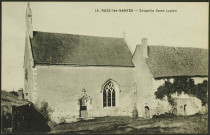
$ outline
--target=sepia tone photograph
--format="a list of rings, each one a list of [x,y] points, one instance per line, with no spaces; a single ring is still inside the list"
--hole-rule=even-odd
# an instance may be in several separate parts
[[[35,133],[56,134],[208,134],[208,74],[209,6],[208,2],[2,2],[2,39],[1,46],[2,50],[1,101],[1,134]]]

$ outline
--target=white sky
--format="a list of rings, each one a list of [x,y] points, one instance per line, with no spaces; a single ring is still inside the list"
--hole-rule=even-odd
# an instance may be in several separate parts
[[[87,35],[105,36],[112,37],[123,37],[123,32],[125,31],[128,44],[132,52],[134,51],[136,44],[140,43],[141,38],[146,37],[150,45],[160,45],[180,47],[185,47],[208,48],[208,2],[202,3],[196,2],[184,3],[186,2],[176,3],[157,3],[147,2],[149,3],[141,2],[117,2],[119,3],[111,2],[100,2],[96,3],[92,2],[30,2],[33,15],[33,29],[37,31],[54,32]],[[24,84],[23,85],[24,79],[23,66],[25,39],[25,18],[26,2],[2,2],[2,89],[9,90],[23,88]],[[115,13],[111,12],[105,13],[96,13],[94,9],[124,9],[129,9],[174,9],[178,11],[174,13],[159,13],[155,12],[151,13],[140,12],[122,13]]]

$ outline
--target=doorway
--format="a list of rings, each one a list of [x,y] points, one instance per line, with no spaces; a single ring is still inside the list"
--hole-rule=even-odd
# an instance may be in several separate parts
[[[148,106],[145,106],[145,112],[146,118],[150,118],[150,110]]]
[[[186,113],[187,105],[185,103],[184,108],[184,116]]]
[[[79,116],[82,117],[88,117],[87,104],[87,98],[83,97],[82,96],[79,100],[79,105],[80,103],[79,107],[80,105]]]

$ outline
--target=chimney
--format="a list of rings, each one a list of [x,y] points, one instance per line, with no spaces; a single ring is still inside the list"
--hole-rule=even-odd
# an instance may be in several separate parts
[[[20,88],[18,91],[18,99],[23,100],[24,99],[23,88]]]
[[[32,11],[30,7],[30,3],[28,1],[27,3],[26,16],[25,15],[26,22],[26,26],[27,34],[32,38],[33,38],[33,34],[32,21]]]
[[[148,58],[148,39],[147,38],[143,38],[141,39],[141,43],[143,50],[143,56],[144,58]]]

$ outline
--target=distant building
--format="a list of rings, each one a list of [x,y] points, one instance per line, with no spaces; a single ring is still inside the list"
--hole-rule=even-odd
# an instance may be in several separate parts
[[[135,105],[138,111],[139,117],[144,117],[151,118],[153,115],[169,111],[170,107],[167,101],[161,101],[156,99],[154,93],[159,86],[163,84],[165,80],[175,78],[181,76],[187,76],[202,80],[206,80],[208,75],[208,51],[204,49],[158,46],[149,46],[146,38],[143,38],[141,44],[137,46],[133,56],[123,38],[103,37],[79,35],[33,31],[32,28],[32,12],[28,5],[26,13],[26,19],[27,29],[25,43],[25,55],[24,59],[25,83],[24,93],[28,95],[25,97],[34,103],[38,103],[43,100],[47,101],[51,107],[56,111],[53,114],[53,119],[59,119],[62,117],[70,118],[106,116],[131,116]]]
[[[49,127],[47,124],[47,121],[45,117],[40,113],[39,109],[35,106],[31,102],[24,99],[23,100],[23,96],[22,89],[19,89],[18,96],[5,91],[1,91],[1,132],[4,133],[30,133],[34,132],[38,133],[43,132],[48,132],[50,128]]]
[[[30,106],[30,102],[27,101],[23,99],[19,99],[20,96],[17,96],[5,91],[1,91],[1,114],[2,126],[1,128],[3,133],[10,132],[14,131],[15,129],[20,128],[16,125],[21,125],[22,119],[20,120],[21,117],[19,117],[21,112],[23,111],[19,108],[28,108],[26,107]],[[19,123],[19,124],[16,123],[20,122]]]

